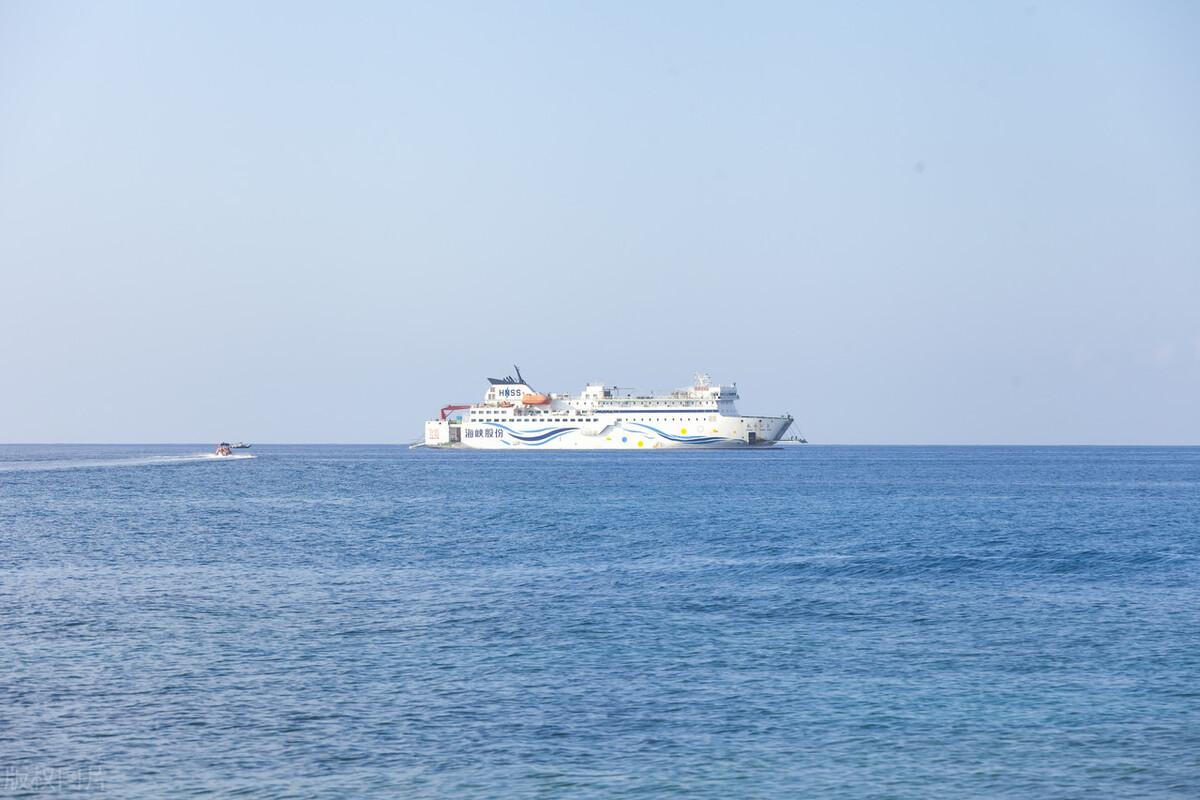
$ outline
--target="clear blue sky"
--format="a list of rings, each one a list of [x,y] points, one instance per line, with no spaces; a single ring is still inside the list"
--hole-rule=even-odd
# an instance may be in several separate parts
[[[1200,5],[1191,2],[831,3],[71,3],[0,1],[0,441],[410,441],[443,402],[480,399],[486,375],[507,373],[515,361],[539,389],[574,392],[589,380],[660,389],[685,384],[698,369],[741,386],[744,412],[795,414],[801,431],[817,442],[1200,443]]]

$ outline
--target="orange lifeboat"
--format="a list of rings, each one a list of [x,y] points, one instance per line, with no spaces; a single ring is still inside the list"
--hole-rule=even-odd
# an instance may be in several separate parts
[[[533,394],[524,394],[522,397],[522,403],[525,405],[544,405],[550,403],[550,397],[545,394],[535,393]]]

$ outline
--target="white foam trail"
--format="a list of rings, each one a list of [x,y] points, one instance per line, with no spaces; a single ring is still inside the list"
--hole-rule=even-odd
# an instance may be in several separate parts
[[[141,456],[118,459],[78,459],[8,462],[0,462],[0,472],[45,471],[73,469],[147,466],[172,464],[244,460],[257,458],[252,454],[236,454],[225,456],[220,456],[213,453],[198,453],[194,454]]]

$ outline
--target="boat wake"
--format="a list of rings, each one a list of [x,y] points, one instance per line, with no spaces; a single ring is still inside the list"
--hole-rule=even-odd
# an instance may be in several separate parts
[[[122,458],[99,458],[57,459],[0,462],[0,472],[48,471],[77,469],[152,466],[193,463],[237,461],[257,458],[252,454],[235,454],[222,456],[210,452],[189,454],[137,456]]]

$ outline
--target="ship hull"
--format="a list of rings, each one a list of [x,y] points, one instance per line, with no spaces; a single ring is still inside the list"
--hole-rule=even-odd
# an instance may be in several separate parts
[[[427,440],[431,446],[489,450],[539,449],[544,450],[648,450],[671,449],[732,449],[774,445],[784,434],[792,422],[792,417],[718,416],[698,426],[672,425],[648,416],[646,420],[628,419],[607,425],[568,424],[549,425],[489,422],[454,425],[457,430],[448,429],[441,442]]]

